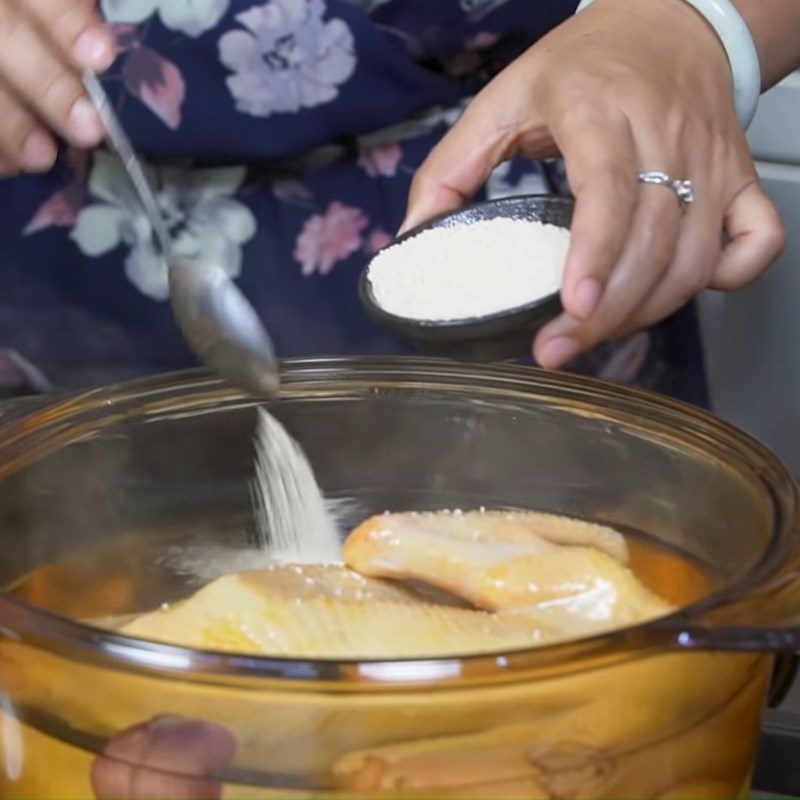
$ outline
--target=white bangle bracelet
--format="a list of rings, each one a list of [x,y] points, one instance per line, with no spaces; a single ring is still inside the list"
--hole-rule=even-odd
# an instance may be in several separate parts
[[[754,118],[761,91],[761,69],[759,57],[749,28],[737,9],[730,0],[683,0],[692,6],[702,15],[716,32],[726,51],[732,73],[735,105],[738,118],[743,128],[747,129]],[[581,0],[576,14],[590,5],[596,0]]]

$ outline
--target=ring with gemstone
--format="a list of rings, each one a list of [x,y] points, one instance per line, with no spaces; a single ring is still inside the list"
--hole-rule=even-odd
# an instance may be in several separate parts
[[[694,203],[694,188],[691,180],[678,180],[674,179],[667,173],[660,171],[639,172],[638,181],[643,184],[652,185],[663,186],[672,190],[684,207]]]

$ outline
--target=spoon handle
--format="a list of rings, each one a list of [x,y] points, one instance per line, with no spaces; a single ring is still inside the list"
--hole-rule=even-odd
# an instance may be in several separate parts
[[[119,120],[101,83],[92,72],[86,71],[83,77],[84,86],[98,113],[106,131],[109,143],[121,160],[152,227],[157,245],[168,264],[172,249],[171,238],[150,183],[126,133]]]

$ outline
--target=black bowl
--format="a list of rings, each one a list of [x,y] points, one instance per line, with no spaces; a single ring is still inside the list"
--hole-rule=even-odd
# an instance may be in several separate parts
[[[371,318],[393,334],[407,341],[425,354],[470,361],[495,361],[520,358],[529,355],[532,338],[538,330],[563,310],[558,292],[519,307],[481,317],[443,321],[423,321],[397,316],[382,309],[375,300],[368,276],[369,264],[360,275],[359,289],[360,299]],[[550,195],[527,195],[477,203],[435,218],[405,233],[387,247],[391,247],[428,229],[460,225],[498,218],[508,218],[543,222],[566,228],[570,227],[574,205],[574,199]]]

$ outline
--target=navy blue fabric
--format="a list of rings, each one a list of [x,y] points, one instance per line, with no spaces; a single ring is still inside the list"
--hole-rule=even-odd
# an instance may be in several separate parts
[[[218,248],[237,263],[232,273],[263,316],[281,355],[409,352],[365,318],[355,291],[358,274],[375,248],[385,244],[401,222],[411,177],[446,129],[446,122],[424,126],[374,146],[362,138],[437,107],[450,107],[472,94],[515,56],[574,12],[577,0],[216,0],[227,9],[221,18],[173,19],[161,10],[131,24],[125,17],[125,0],[107,0],[123,53],[104,81],[135,143],[153,165],[156,182],[168,187],[177,180],[174,236],[187,231],[186,247],[210,258]],[[7,363],[33,364],[57,387],[83,386],[195,364],[172,320],[161,277],[145,252],[145,234],[130,229],[124,192],[105,154],[64,153],[51,175],[19,178],[0,183],[0,350],[15,354]],[[561,168],[516,160],[498,180],[503,191],[566,191]],[[622,373],[606,376],[659,388],[651,357],[668,351],[657,332],[638,339]],[[251,32],[243,14],[267,31],[253,62],[246,61]],[[253,89],[234,90],[230,81],[252,66]],[[694,400],[703,400],[701,367],[688,376]],[[602,373],[611,351],[603,351],[588,370]],[[319,147],[329,147],[329,153],[308,158]],[[266,106],[253,107],[263,89]],[[296,95],[299,107],[286,109]],[[202,189],[207,175],[211,194]]]

